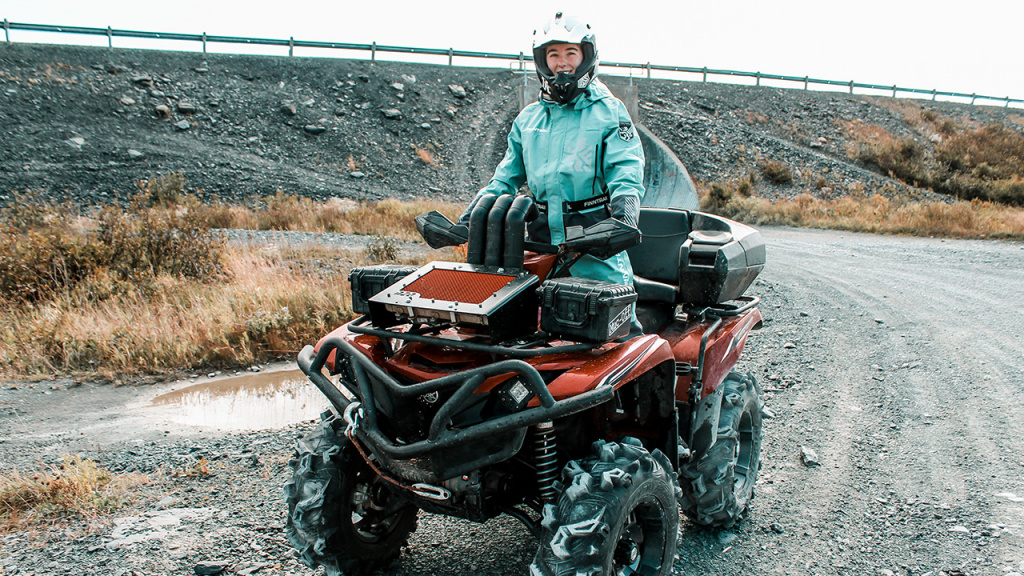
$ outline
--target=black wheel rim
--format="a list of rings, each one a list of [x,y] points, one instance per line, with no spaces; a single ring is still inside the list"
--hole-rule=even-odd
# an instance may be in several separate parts
[[[641,501],[630,511],[620,533],[613,552],[613,574],[620,576],[640,575],[645,576],[657,574],[661,567],[667,540],[665,510],[657,498],[650,496]]]
[[[738,428],[738,440],[736,448],[735,464],[734,468],[735,488],[737,494],[745,494],[749,489],[748,485],[753,479],[756,472],[757,463],[755,459],[753,440],[754,436],[753,420],[749,410],[745,410],[741,417]]]
[[[362,470],[357,476],[351,493],[350,512],[350,520],[355,536],[367,543],[374,543],[384,539],[391,533],[400,516],[403,506],[395,499],[381,479],[370,470]]]

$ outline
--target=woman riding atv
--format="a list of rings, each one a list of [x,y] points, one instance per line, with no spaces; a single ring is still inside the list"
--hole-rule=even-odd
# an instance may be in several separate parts
[[[570,226],[588,227],[610,217],[636,228],[640,203],[644,193],[643,179],[645,159],[641,143],[624,104],[597,78],[598,52],[594,31],[585,21],[560,13],[534,33],[533,56],[541,87],[539,100],[525,107],[513,122],[505,155],[488,184],[480,191],[458,223],[466,226],[473,207],[486,195],[515,194],[525,183],[540,210],[540,216],[527,227],[530,241],[560,245],[565,239],[565,229]],[[584,255],[569,269],[572,276],[633,286],[633,273],[628,254],[622,251],[606,259]],[[631,336],[642,332],[633,312]]]

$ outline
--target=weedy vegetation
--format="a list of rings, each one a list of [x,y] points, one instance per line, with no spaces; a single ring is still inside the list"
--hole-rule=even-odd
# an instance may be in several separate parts
[[[30,474],[18,473],[0,474],[0,533],[58,522],[74,518],[84,519],[91,524],[103,516],[130,504],[133,500],[133,492],[138,486],[148,483],[148,477],[139,474],[114,475],[104,470],[94,461],[76,456],[64,455],[61,465]]]
[[[981,200],[942,202],[925,202],[908,199],[894,199],[881,194],[869,194],[857,187],[848,195],[833,199],[823,199],[804,193],[790,200],[772,202],[767,199],[740,193],[744,180],[738,182],[714,183],[702,187],[700,201],[701,209],[754,225],[770,225],[804,227],[874,233],[961,238],[986,238],[1024,240],[1024,208],[1016,208]]]
[[[88,215],[68,205],[49,205],[29,197],[18,197],[0,212],[0,375],[9,378],[39,378],[57,375],[96,375],[116,381],[137,374],[171,374],[203,366],[243,366],[280,356],[294,357],[300,348],[352,316],[347,274],[352,267],[381,262],[421,263],[432,259],[457,257],[450,251],[404,258],[394,237],[414,237],[413,215],[435,208],[456,216],[462,208],[435,202],[404,203],[391,200],[373,204],[320,204],[280,194],[252,202],[253,208],[203,204],[184,192],[184,180],[172,175],[141,184],[129,208],[106,207]],[[365,251],[325,250],[320,247],[266,246],[227,243],[217,227],[377,233]]]
[[[760,166],[761,173],[770,183],[781,185],[786,185],[792,183],[794,179],[794,175],[790,167],[785,163],[777,161],[765,161]]]
[[[897,136],[877,127],[848,124],[847,129],[854,141],[849,153],[851,157],[874,169],[911,185],[926,188],[963,200],[981,200],[1015,206],[1024,206],[1024,133],[1002,124],[991,124],[979,127],[965,126],[928,109],[907,119],[920,131],[914,136]]]

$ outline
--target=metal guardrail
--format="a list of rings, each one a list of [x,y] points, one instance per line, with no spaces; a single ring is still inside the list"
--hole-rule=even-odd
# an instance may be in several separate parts
[[[202,42],[202,52],[206,53],[208,43],[239,44],[288,47],[290,56],[294,56],[294,47],[369,51],[371,61],[376,60],[377,52],[443,56],[448,56],[448,65],[452,66],[454,57],[467,58],[496,59],[519,63],[520,70],[525,70],[526,63],[533,61],[532,55],[465,51],[452,49],[418,48],[381,45],[298,40],[293,37],[286,39],[255,38],[201,34],[168,33],[102,28],[51,25],[10,22],[5,18],[3,24],[6,42],[11,43],[10,30],[104,36],[108,38],[108,48],[113,48],[113,37]],[[969,99],[972,105],[981,100],[1002,102],[1006,108],[1013,104],[1024,104],[1024,100],[1014,98],[913,88],[824,79],[718,69],[633,63],[611,62],[602,61],[600,66],[645,71],[647,78],[651,78],[653,71],[700,74],[703,82],[708,82],[709,76],[737,77],[754,79],[757,86],[764,80],[802,83],[805,91],[813,85],[830,86],[843,86],[853,95],[855,89],[891,92],[894,98],[901,94],[913,94],[929,96],[935,101],[937,97]]]

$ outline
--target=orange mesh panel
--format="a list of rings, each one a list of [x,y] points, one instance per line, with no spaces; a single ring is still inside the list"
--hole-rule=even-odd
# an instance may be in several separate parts
[[[514,277],[501,275],[440,269],[433,269],[403,289],[404,291],[417,292],[421,297],[454,302],[477,304],[481,303],[512,281]]]

